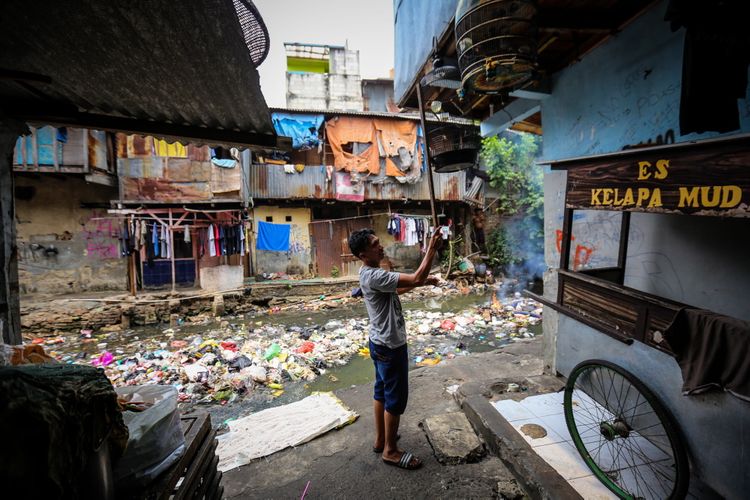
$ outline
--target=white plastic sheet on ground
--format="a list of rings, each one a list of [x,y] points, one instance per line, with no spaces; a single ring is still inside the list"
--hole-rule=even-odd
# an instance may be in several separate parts
[[[311,440],[334,429],[355,421],[358,415],[347,407],[330,392],[314,394],[298,402],[264,410],[233,421],[229,422],[229,432],[218,437],[219,442],[217,452],[219,459],[218,469],[224,472],[249,463],[253,460]]]

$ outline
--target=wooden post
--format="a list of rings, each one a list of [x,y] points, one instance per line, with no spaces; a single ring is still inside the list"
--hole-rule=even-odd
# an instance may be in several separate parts
[[[629,233],[631,212],[623,210],[621,222],[619,247],[618,256],[618,264],[617,264],[619,272],[618,279],[618,283],[623,286],[624,280],[627,257]]]
[[[83,171],[87,174],[91,172],[89,161],[89,153],[88,149],[89,137],[89,133],[88,129],[81,129],[82,135],[82,157]]]
[[[18,255],[16,243],[16,238],[14,192],[14,185],[12,173],[12,164],[13,150],[18,137],[25,127],[22,123],[2,120],[0,124],[0,338],[7,344],[22,344],[20,317],[18,268]]]
[[[434,227],[437,228],[438,224],[437,211],[436,213],[434,187],[432,173],[431,157],[430,153],[428,133],[427,132],[424,105],[422,95],[421,85],[418,82],[416,86],[417,90],[418,103],[420,110],[420,119],[424,138],[425,152],[425,156],[427,164],[427,173],[429,189],[431,213]]]
[[[129,256],[128,263],[128,269],[130,280],[130,293],[132,296],[136,296],[137,282],[137,273],[135,261],[138,253],[134,252]]]
[[[170,254],[171,265],[172,287],[172,292],[176,292],[176,272],[175,268],[174,247],[173,222],[172,210],[170,207],[169,212],[169,228]]]
[[[55,171],[60,172],[60,166],[58,157],[57,152],[58,147],[57,134],[57,128],[53,128],[52,140],[53,162]]]

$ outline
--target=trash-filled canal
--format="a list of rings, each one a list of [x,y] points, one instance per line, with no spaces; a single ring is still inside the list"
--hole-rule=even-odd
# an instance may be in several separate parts
[[[299,400],[316,391],[328,391],[370,382],[375,376],[367,345],[367,315],[362,301],[323,311],[294,310],[241,317],[205,318],[198,323],[186,323],[172,328],[158,327],[141,327],[121,332],[105,333],[82,331],[80,336],[55,346],[53,354],[62,362],[89,363],[102,367],[115,386],[150,384],[174,384],[178,389],[183,413],[194,407],[209,411],[215,426],[250,412]],[[444,295],[437,290],[432,294],[408,294],[402,298],[409,345],[411,367],[434,365],[455,357],[494,349],[519,337],[531,337],[541,332],[541,304],[515,293],[499,298],[496,287],[474,287],[471,293]]]

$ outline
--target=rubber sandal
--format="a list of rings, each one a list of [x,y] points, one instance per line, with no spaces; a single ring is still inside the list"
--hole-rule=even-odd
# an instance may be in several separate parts
[[[385,450],[383,448],[379,448],[373,447],[373,452],[376,453],[381,453]],[[401,437],[400,434],[397,434],[396,441],[400,440]]]
[[[401,458],[398,462],[395,462],[384,459],[382,460],[388,465],[395,466],[403,469],[410,470],[415,470],[420,468],[423,464],[421,460],[409,452],[404,452]],[[416,464],[412,464],[412,459],[416,459]]]

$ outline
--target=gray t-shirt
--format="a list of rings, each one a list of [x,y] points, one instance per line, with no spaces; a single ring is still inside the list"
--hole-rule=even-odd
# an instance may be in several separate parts
[[[406,344],[406,332],[401,303],[398,297],[397,288],[399,273],[386,271],[380,268],[375,268],[364,265],[360,268],[359,276],[360,285],[364,298],[370,321],[369,331],[370,339],[373,343],[385,346],[392,349],[398,348]]]

